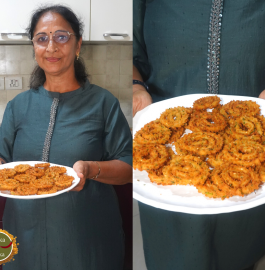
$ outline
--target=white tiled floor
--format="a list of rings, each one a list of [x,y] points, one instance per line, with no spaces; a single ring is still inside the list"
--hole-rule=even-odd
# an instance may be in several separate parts
[[[140,222],[139,211],[138,204],[136,200],[133,200],[133,269],[136,270],[147,270],[145,263],[143,249],[142,235],[141,231]],[[265,270],[265,256],[255,265],[255,270]]]

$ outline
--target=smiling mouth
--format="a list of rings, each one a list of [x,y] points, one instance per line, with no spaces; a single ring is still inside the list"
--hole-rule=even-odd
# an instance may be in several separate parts
[[[60,58],[56,58],[50,57],[51,58],[46,58],[47,61],[52,62],[56,62],[60,60]]]

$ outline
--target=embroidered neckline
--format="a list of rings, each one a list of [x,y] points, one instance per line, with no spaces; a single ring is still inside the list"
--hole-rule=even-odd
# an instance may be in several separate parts
[[[219,86],[219,71],[220,57],[221,27],[221,23],[223,7],[223,0],[213,0],[212,3],[209,26],[208,48],[207,61],[207,85],[208,83],[207,93],[218,94]]]
[[[44,143],[42,161],[44,162],[48,162],[49,160],[49,156],[51,141],[54,128],[55,121],[56,115],[57,110],[59,102],[59,98],[54,98],[51,106],[50,115],[50,120]]]

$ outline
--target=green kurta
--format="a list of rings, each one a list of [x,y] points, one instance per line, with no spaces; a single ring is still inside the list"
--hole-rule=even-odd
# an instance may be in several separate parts
[[[66,269],[91,270],[105,269],[113,270],[122,269],[124,250],[124,243],[122,226],[118,203],[114,189],[111,185],[103,184],[93,180],[87,180],[83,190],[79,192],[70,192],[46,199],[27,200],[7,199],[4,215],[4,229],[16,236],[19,244],[19,251],[14,261],[5,265],[4,269],[20,270],[25,269],[52,270]],[[47,91],[42,86],[37,90],[29,90],[19,95],[8,103],[0,130],[0,156],[8,162],[19,161],[41,160],[44,142],[50,119],[50,111],[53,98],[59,98],[59,101],[51,143],[49,157],[49,162],[72,167],[75,162],[79,160],[107,161],[116,159],[131,164],[131,134],[126,120],[119,106],[118,100],[106,90],[91,84],[87,81],[86,85],[74,91],[61,94]]]
[[[192,0],[188,1],[178,0],[135,0],[133,9],[134,19],[134,59],[134,64],[139,70],[150,89],[154,101],[165,99],[182,95],[198,93],[207,93],[207,63],[209,24],[212,0]],[[248,0],[224,0],[221,33],[221,48],[219,86],[219,94],[226,94],[258,97],[259,93],[265,89],[265,33],[264,29],[265,23],[265,2],[261,0],[254,1]]]
[[[210,215],[192,215],[161,210],[139,203],[140,214],[145,256],[148,270],[241,270],[256,262],[265,252],[265,205],[248,210],[228,214]],[[134,0],[134,64],[138,69],[149,87],[154,102],[161,100],[186,94],[201,93],[207,93],[207,62],[209,27],[212,0],[189,1],[177,0]],[[265,89],[265,1],[235,0],[224,0],[221,24],[219,94],[240,95],[258,97],[261,91]]]

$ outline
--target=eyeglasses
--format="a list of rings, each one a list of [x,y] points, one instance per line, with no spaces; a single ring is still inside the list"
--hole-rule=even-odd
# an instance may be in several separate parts
[[[75,35],[74,36],[76,35],[67,31],[58,30],[60,31],[56,31],[52,36],[53,41],[59,44],[63,44],[67,42],[70,39],[71,35]],[[39,33],[33,37],[32,42],[36,45],[45,47],[49,44],[50,40],[50,36],[45,33]]]

